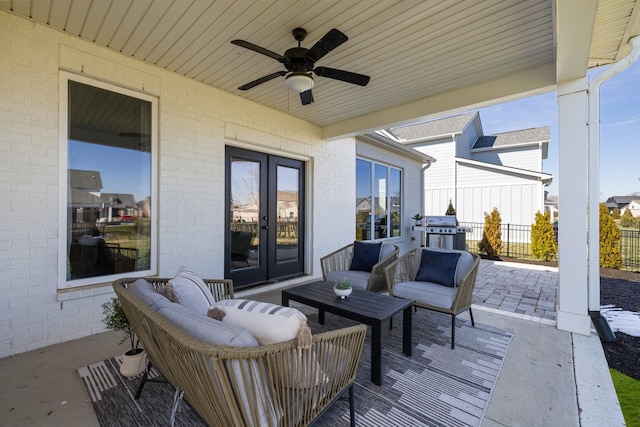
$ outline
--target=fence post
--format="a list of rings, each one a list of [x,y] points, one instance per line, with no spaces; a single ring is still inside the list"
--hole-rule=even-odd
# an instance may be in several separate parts
[[[509,246],[510,238],[510,225],[511,224],[507,223],[507,257],[511,256],[510,255],[510,244]]]

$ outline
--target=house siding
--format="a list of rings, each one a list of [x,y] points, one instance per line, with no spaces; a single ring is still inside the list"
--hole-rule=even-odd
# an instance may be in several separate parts
[[[494,207],[498,208],[503,223],[523,225],[533,224],[536,211],[544,212],[544,195],[542,191],[542,187],[539,182],[533,182],[528,178],[509,173],[489,171],[467,165],[458,165],[458,202],[457,213],[459,221],[472,222],[484,222],[484,214],[492,211]]]
[[[446,212],[450,201],[455,204],[456,193],[452,187],[446,188],[435,188],[425,189],[425,205],[424,214],[429,216],[436,215],[444,215]]]
[[[521,147],[504,150],[494,150],[488,151],[472,152],[470,159],[484,162],[523,169],[531,171],[542,172],[542,160],[541,148],[534,149],[531,146],[527,147]]]
[[[498,208],[503,223],[528,225],[533,223],[535,212],[544,210],[544,196],[540,183],[534,182],[529,178],[503,172],[496,172],[477,167],[459,164],[457,168],[457,183],[456,190],[452,187],[430,188],[425,190],[425,214],[430,215],[444,215],[451,200],[456,208],[456,213],[458,221],[484,223],[484,214],[492,211],[494,207]]]
[[[455,148],[451,139],[445,139],[418,146],[412,146],[417,150],[434,158],[436,161],[432,163],[426,171],[424,185],[425,189],[434,188],[440,188],[446,186],[452,186],[455,179],[453,163],[455,152]]]
[[[104,331],[101,304],[114,296],[110,283],[65,290],[58,290],[58,247],[60,154],[59,91],[60,69],[159,97],[158,135],[158,199],[158,276],[172,277],[179,266],[187,266],[204,277],[223,277],[225,146],[230,145],[307,160],[307,223],[306,272],[317,277],[320,273],[319,258],[354,239],[355,189],[350,185],[355,179],[355,138],[322,141],[319,128],[307,122],[169,72],[7,13],[0,10],[0,50],[4,53],[0,66],[0,152],[3,156],[0,178],[4,201],[0,206],[0,213],[5,219],[0,227],[0,270],[2,277],[0,307],[0,358]],[[406,211],[405,224],[409,223],[410,211]]]
[[[462,133],[456,136],[456,144],[455,148],[457,157],[471,158],[471,148],[479,136],[479,116],[480,115],[476,114],[473,119],[465,127]]]

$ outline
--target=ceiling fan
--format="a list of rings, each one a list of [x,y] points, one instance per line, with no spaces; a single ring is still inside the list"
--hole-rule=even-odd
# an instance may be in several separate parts
[[[348,40],[348,37],[337,29],[332,29],[309,49],[301,47],[301,42],[307,37],[307,31],[302,28],[295,28],[292,32],[293,37],[298,41],[298,47],[290,48],[282,55],[244,40],[232,40],[231,43],[254,51],[275,59],[284,65],[286,71],[279,71],[262,77],[239,87],[238,90],[247,90],[278,77],[285,76],[287,87],[299,93],[303,106],[314,102],[312,90],[314,82],[312,74],[362,86],[366,86],[370,80],[370,76],[327,67],[315,67],[315,62]]]

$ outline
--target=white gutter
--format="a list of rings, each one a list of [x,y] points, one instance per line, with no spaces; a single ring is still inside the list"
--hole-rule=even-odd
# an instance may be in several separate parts
[[[601,84],[633,64],[640,56],[640,36],[635,36],[628,41],[631,48],[629,54],[594,78],[589,84],[588,117],[588,214],[588,303],[590,312],[600,312],[600,295],[599,242],[600,237],[599,224],[599,160],[600,152],[599,129],[599,112],[600,102],[599,91]]]

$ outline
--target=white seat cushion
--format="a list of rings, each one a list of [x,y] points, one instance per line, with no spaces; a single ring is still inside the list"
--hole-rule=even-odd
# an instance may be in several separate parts
[[[368,272],[362,271],[348,270],[338,271],[334,271],[328,272],[326,280],[329,282],[333,282],[335,283],[344,278],[346,278],[352,283],[352,287],[365,290],[367,289],[369,278],[370,280],[371,274]]]
[[[409,282],[404,282],[396,283],[393,288],[393,296],[415,301],[443,308],[451,308],[457,293],[457,288],[453,288],[430,282],[414,281]]]
[[[167,301],[166,305],[158,310],[158,313],[162,315],[177,326],[195,338],[201,341],[216,345],[235,347],[256,347],[260,344],[249,331],[242,327],[218,321],[201,314],[194,312],[189,308],[177,303],[173,303],[162,297]]]

